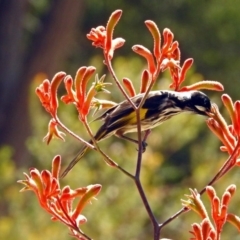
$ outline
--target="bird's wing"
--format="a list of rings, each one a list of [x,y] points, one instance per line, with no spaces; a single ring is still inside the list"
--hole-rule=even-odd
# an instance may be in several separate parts
[[[128,100],[124,100],[126,101],[121,102],[115,106],[114,106],[106,111],[101,115],[94,120],[94,121],[102,119],[103,120],[110,126],[115,123],[123,123],[126,119],[126,121],[133,117],[133,114],[134,110]],[[157,110],[163,101],[165,99],[169,97],[169,95],[168,91],[151,91],[148,95],[148,96],[142,107],[142,108],[146,110],[144,113],[149,112],[153,112]],[[131,98],[132,102],[137,106],[139,105],[144,94],[139,94]],[[144,118],[143,114],[141,117]]]
[[[129,101],[126,100],[109,109],[96,119],[97,120],[101,119],[104,120],[104,123],[96,135],[100,138],[104,137],[104,136],[113,131],[117,130],[125,125],[135,125],[137,120],[134,110]],[[140,119],[144,119],[147,117],[151,117],[158,116],[159,112],[161,112],[161,109],[159,109],[159,105],[164,107],[163,103],[165,99],[169,98],[169,91],[151,91],[148,95],[146,100],[144,103],[140,112]],[[144,94],[139,94],[132,98],[131,99],[132,101],[137,107],[141,101]],[[165,101],[166,103],[169,101]]]

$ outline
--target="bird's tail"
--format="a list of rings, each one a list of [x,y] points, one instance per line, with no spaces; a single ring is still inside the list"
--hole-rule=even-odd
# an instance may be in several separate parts
[[[78,161],[80,161],[82,157],[83,157],[85,153],[88,149],[88,146],[86,145],[85,144],[75,157],[69,164],[67,167],[60,176],[60,178],[64,178],[72,168],[76,165]],[[90,143],[92,143],[91,141]]]
[[[61,178],[65,177],[70,170],[75,166],[77,162],[81,160],[81,159],[84,155],[87,150],[88,150],[88,146],[86,145],[84,145],[81,150],[80,150],[76,156],[70,163],[60,176],[60,178]],[[106,137],[107,134],[109,134],[109,132],[107,128],[106,127],[106,123],[103,125],[102,125],[94,137],[95,141],[99,141]],[[91,140],[87,143],[92,144],[93,144],[93,141]]]

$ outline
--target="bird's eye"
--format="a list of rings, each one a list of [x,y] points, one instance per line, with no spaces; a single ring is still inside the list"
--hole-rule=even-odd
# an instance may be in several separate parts
[[[195,105],[195,106],[199,111],[204,112],[206,111],[206,108],[202,106],[198,105]]]

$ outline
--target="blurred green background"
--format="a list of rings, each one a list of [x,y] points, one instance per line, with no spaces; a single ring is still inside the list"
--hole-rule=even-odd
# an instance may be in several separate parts
[[[16,183],[31,166],[40,169],[50,169],[53,156],[61,153],[64,167],[75,156],[80,144],[70,137],[66,136],[66,142],[54,141],[48,146],[41,141],[47,131],[47,125],[50,118],[44,111],[34,93],[34,89],[40,82],[35,76],[40,73],[46,74],[50,80],[57,71],[64,71],[73,76],[80,66],[95,65],[99,75],[107,73],[106,68],[102,63],[102,50],[93,48],[85,36],[91,28],[100,25],[105,25],[110,14],[117,9],[123,9],[123,15],[115,30],[115,35],[126,39],[125,45],[115,53],[114,67],[119,79],[126,77],[131,78],[138,89],[142,69],[146,64],[144,60],[132,52],[131,47],[137,43],[152,49],[152,39],[143,22],[149,19],[157,23],[159,29],[170,28],[179,42],[183,61],[190,57],[194,58],[195,63],[188,74],[186,84],[192,83],[202,79],[217,80],[224,84],[225,90],[234,100],[239,99],[240,46],[240,1],[213,0],[209,1],[171,0],[167,1],[125,0],[120,1],[104,0],[51,0],[0,0],[0,145],[0,239],[50,240],[71,239],[66,228],[59,223],[51,222],[50,218],[39,206],[33,193],[18,193],[22,186]],[[164,221],[182,207],[180,201],[188,192],[188,188],[196,188],[200,190],[208,183],[228,156],[219,151],[220,143],[207,127],[203,117],[192,115],[181,115],[154,129],[148,139],[148,147],[143,156],[141,179],[150,204],[159,222]],[[97,200],[83,211],[89,221],[82,228],[86,234],[95,239],[141,240],[152,239],[152,228],[134,183],[120,172],[107,166],[95,152],[89,151],[85,158],[62,182],[63,186],[68,183],[74,188],[96,183],[102,184],[103,188]],[[135,146],[113,137],[101,143],[101,147],[117,162],[130,172],[134,172],[137,154]],[[164,228],[161,236],[173,239],[189,239],[191,223],[200,221],[199,217],[191,212],[182,215]],[[63,122],[72,130],[87,139],[87,134],[77,119],[77,115],[73,106],[65,106],[61,104],[59,114]],[[222,179],[215,186],[220,196],[229,184],[234,183],[239,186],[238,168],[234,170]],[[239,232],[228,224],[224,228],[223,239],[240,239]],[[119,101],[124,99],[114,85],[109,88],[113,95],[102,94],[100,97]],[[169,73],[164,73],[155,86],[156,89],[167,89],[169,84]],[[225,117],[226,113],[221,106],[221,93],[205,92],[218,104]],[[240,197],[236,195],[231,204],[231,212],[240,215],[239,206]],[[91,127],[95,132],[100,123],[92,122]],[[58,94],[65,93],[62,87]],[[107,81],[112,81],[108,74]]]

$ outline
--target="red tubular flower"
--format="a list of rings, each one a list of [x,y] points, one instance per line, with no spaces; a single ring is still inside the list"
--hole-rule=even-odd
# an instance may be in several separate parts
[[[164,41],[163,42],[162,53],[165,57],[169,57],[170,51],[169,53],[169,48],[170,48],[173,42],[174,35],[171,31],[170,29],[166,28],[163,31],[163,37]]]
[[[191,240],[215,240],[217,235],[217,232],[216,234],[215,229],[213,229],[210,221],[207,218],[202,220],[201,224],[197,224],[197,223],[192,224],[192,231],[189,232],[193,235],[194,235],[194,238],[191,238]]]
[[[123,83],[125,87],[128,92],[130,97],[134,97],[136,94],[133,84],[131,80],[127,78],[123,78]]]
[[[237,122],[235,129],[237,136],[240,136],[240,102],[239,100],[235,102],[234,107],[235,105],[236,114],[235,119],[236,117],[236,124]]]
[[[49,200],[59,195],[61,191],[59,183],[57,178],[53,177],[51,173],[49,171],[45,170],[40,173],[37,169],[34,168],[30,170],[30,176],[28,176],[25,172],[24,174],[26,178],[26,180],[21,180],[17,182],[24,184],[25,186],[21,191],[31,190],[34,191],[38,198],[40,205],[46,210],[51,212],[49,206]],[[61,164],[61,160],[60,156],[56,156],[53,160],[53,168],[52,172],[54,172],[56,176],[57,173],[55,169],[59,169],[59,165]]]
[[[155,58],[159,60],[161,59],[161,35],[159,30],[157,26],[153,21],[149,20],[148,20],[146,21],[145,22],[145,23],[152,35],[154,40],[154,44],[153,51]]]
[[[207,120],[207,125],[220,140],[224,145],[221,149],[223,149],[229,153],[231,156],[231,154],[234,150],[235,140],[226,123],[224,119],[215,115],[214,118],[216,119],[211,118]]]
[[[179,91],[186,91],[199,90],[203,89],[208,90],[219,91],[223,91],[224,89],[223,85],[220,83],[216,81],[208,80],[202,80],[204,81],[200,81],[191,85],[185,86],[179,89]]]
[[[181,84],[185,79],[186,73],[190,68],[192,65],[194,61],[192,58],[187,59],[185,60],[181,69],[179,80],[177,84],[178,84],[179,87]]]
[[[82,121],[84,121],[85,118],[88,114],[89,113],[92,101],[92,100],[96,94],[97,93],[94,87],[95,86],[91,86],[91,87],[88,92],[86,97],[85,98],[84,103],[81,109],[81,113],[80,116]]]
[[[77,70],[76,75],[74,80],[74,84],[76,93],[76,99],[74,100],[79,100],[77,101],[82,102],[84,99],[86,94],[86,90],[87,82],[90,76],[89,76],[90,74],[88,73],[88,78],[85,78],[85,79],[84,83],[83,80],[88,68],[84,66],[85,67],[81,67]]]
[[[229,204],[232,197],[236,189],[236,186],[234,185],[230,185],[225,191],[223,195],[221,200],[217,197],[216,193],[212,186],[208,186],[206,189],[206,192],[210,199],[211,203],[212,214],[212,218],[215,224],[216,231],[219,233],[223,232],[222,231],[222,229],[227,220],[228,214],[227,209],[228,211]]]
[[[177,86],[176,82],[177,84],[179,77],[181,68],[179,64],[179,60],[176,60],[172,58],[164,58],[161,64],[161,70],[164,71],[168,68],[170,69],[170,72],[172,76],[172,79],[174,79],[174,82]]]
[[[146,92],[147,88],[149,84],[150,76],[150,72],[149,74],[148,70],[145,69],[142,73],[141,80],[140,93],[142,93]]]
[[[108,58],[109,59],[111,60],[113,56],[113,53],[114,49],[112,48],[113,34],[114,29],[116,25],[120,19],[122,14],[122,11],[120,10],[115,10],[111,15],[108,21],[106,28],[106,39],[104,49]]]
[[[150,32],[154,40],[153,55],[150,50],[141,45],[135,45],[132,47],[133,51],[146,58],[146,59],[148,63],[148,69],[149,73],[153,76],[151,76],[152,81],[156,80],[160,72],[165,70],[168,68],[173,72],[174,72],[179,68],[180,52],[177,41],[173,42],[173,33],[168,29],[164,29],[163,34],[163,46],[161,46],[161,35],[159,30],[157,26],[153,21],[147,20],[145,23]]]
[[[45,79],[41,85],[35,89],[37,90],[35,91],[39,98],[42,104],[46,111],[47,111],[55,118],[57,114],[58,103],[57,94],[58,87],[60,83],[64,78],[67,75],[63,72],[58,72],[53,78],[51,82],[51,84],[49,80]]]
[[[79,225],[86,222],[86,218],[82,215],[82,211],[85,206],[93,199],[97,196],[101,189],[101,185],[97,184],[73,190],[68,186],[64,187],[61,191],[59,180],[59,176],[61,161],[61,156],[57,156],[53,159],[52,166],[52,171],[44,170],[40,173],[36,168],[30,170],[30,175],[24,174],[26,178],[25,180],[19,180],[18,182],[26,186],[20,191],[31,190],[35,193],[42,208],[46,211],[52,216],[52,220],[56,220],[60,221],[69,227],[73,235],[79,239],[84,239],[82,231],[79,229]],[[79,198],[76,209],[73,206],[73,201]]]
[[[222,100],[225,107],[226,107],[231,119],[233,128],[232,131],[233,135],[237,137],[238,136],[240,136],[239,132],[240,132],[240,126],[239,120],[240,120],[239,116],[240,112],[239,101],[236,101],[234,104],[230,96],[226,94],[223,94],[222,96]]]
[[[96,70],[96,68],[92,66],[89,67],[85,69],[87,70],[83,71],[83,75],[79,76],[81,77],[81,80],[79,82],[75,82],[76,91],[78,91],[78,89],[80,89],[80,93],[79,97],[77,96],[80,102],[85,99],[87,92],[87,84],[89,81],[91,77],[92,77]],[[77,75],[75,76],[78,76],[78,72]],[[81,74],[80,72],[79,74]]]
[[[73,91],[73,81],[72,77],[68,75],[69,76],[66,76],[64,80],[65,88],[67,92],[67,95],[62,96],[61,99],[65,104],[73,103],[75,101],[76,97],[75,95],[75,91]]]
[[[123,46],[125,42],[126,41],[122,38],[119,37],[112,40],[112,53],[113,51],[114,50]],[[114,56],[112,55],[110,59]]]
[[[79,114],[79,118],[81,121],[85,121],[91,107],[95,105],[93,103],[95,95],[99,92],[103,91],[107,93],[109,93],[109,91],[105,89],[107,85],[111,85],[111,83],[104,83],[105,75],[104,75],[99,79],[97,74],[96,73],[95,80],[89,90],[87,90],[87,85],[91,77],[92,77],[96,70],[96,68],[91,66],[87,67],[83,67],[79,68],[77,72],[74,81],[70,76],[66,76],[64,80],[64,82],[67,93],[66,95],[62,96],[61,100],[65,103],[67,104],[72,103],[74,104]]]
[[[53,137],[54,139],[54,137],[62,140],[65,141],[64,137],[65,135],[66,134],[58,130],[57,125],[58,125],[56,121],[53,119],[51,119],[48,126],[48,131],[47,135],[43,138],[43,141],[46,141],[48,145],[52,139]]]
[[[173,59],[180,60],[180,55],[178,49],[179,51],[179,45],[178,41],[174,41],[168,50],[171,54],[171,56]]]
[[[106,35],[106,31],[104,26],[99,26],[96,28],[92,28],[89,34],[87,34],[87,38],[92,41],[92,45],[96,47],[104,48]]]
[[[211,118],[207,120],[207,123],[209,127],[219,138],[224,145],[221,149],[221,150],[228,151],[229,155],[232,156],[231,159],[231,167],[232,165],[237,164],[238,166],[237,159],[240,153],[239,130],[239,121],[240,110],[239,101],[233,102],[231,98],[227,95],[225,93],[222,97],[222,102],[223,100],[224,105],[227,109],[229,114],[232,121],[233,122],[229,125],[227,124],[225,120],[220,113],[216,105],[213,105],[212,110],[212,114]]]
[[[240,231],[240,218],[234,214],[228,213],[227,217],[227,221],[237,228],[238,231]]]
[[[179,66],[180,60],[180,50],[178,46],[180,44],[176,41],[173,42],[173,40],[174,36],[170,29],[165,28],[163,31],[163,40],[164,38],[162,49],[162,55],[161,57],[162,61],[160,67],[162,69],[166,69],[168,66],[172,73],[170,74],[174,73],[178,75],[177,78],[181,77],[180,76],[179,70],[180,70]],[[166,63],[169,62],[168,64]]]
[[[154,74],[156,68],[153,55],[152,54],[148,49],[141,45],[134,45],[132,48],[132,50],[145,58],[146,58],[146,59],[148,63],[148,71],[152,74]]]
[[[202,237],[201,226],[198,224],[194,223],[193,225],[192,223],[192,229],[194,230],[189,232],[193,234],[195,238],[193,239],[198,240],[202,240],[203,238]]]
[[[98,47],[102,48],[104,50],[104,54],[107,59],[110,60],[112,59],[114,52],[114,50],[122,46],[125,42],[124,38],[119,38],[113,39],[113,32],[116,25],[120,19],[122,14],[122,10],[115,10],[111,15],[108,21],[106,28],[102,26],[98,26],[97,28],[92,28],[90,32],[87,36],[88,39],[93,41],[92,45]]]
[[[240,110],[237,106],[237,102],[233,104],[231,100],[229,100],[228,97],[224,99],[222,100],[227,102],[225,102],[225,104],[231,116],[232,120],[232,124],[226,128],[225,126],[221,129],[223,133],[226,140],[221,142],[225,143],[224,144],[224,146],[220,148],[221,150],[225,151],[227,150],[229,154],[229,157],[221,170],[221,177],[233,167],[236,166],[240,166],[239,164],[239,160],[238,158],[240,154],[240,149],[239,130],[239,121],[238,123],[239,116],[239,110]],[[215,124],[222,123],[221,119],[223,119],[223,117],[218,117],[219,114],[213,114],[212,118],[214,118]],[[234,107],[232,110],[232,104],[233,106]],[[230,145],[230,147],[227,146]],[[227,98],[228,100],[226,101]]]
[[[192,224],[192,231],[189,232],[195,237],[190,239],[199,240],[212,240],[219,239],[224,225],[228,221],[239,229],[240,229],[240,218],[232,214],[228,214],[228,209],[230,201],[234,194],[236,190],[236,185],[231,185],[227,188],[223,194],[221,200],[217,195],[215,189],[211,186],[206,186],[206,192],[209,198],[211,205],[211,216],[214,223],[213,225],[211,221],[207,214],[208,213],[202,214],[198,214],[202,217],[202,221],[200,224],[196,223]],[[206,209],[201,199],[199,194],[195,191],[191,191],[192,195],[190,196],[188,201],[183,201],[184,206],[188,207],[198,213],[197,209],[200,209],[199,206],[204,209]]]
[[[90,106],[89,101],[87,97],[90,93],[87,93],[87,84],[89,80],[95,72],[96,68],[91,66],[89,67],[83,67],[79,68],[76,74],[74,81],[74,84],[72,78],[69,76],[66,77],[64,81],[67,94],[63,96],[62,96],[61,100],[66,104],[70,103],[74,103],[77,109],[79,114],[79,117],[81,120],[85,119],[85,118],[89,111]],[[75,90],[73,90],[73,89],[73,84],[75,88]]]

